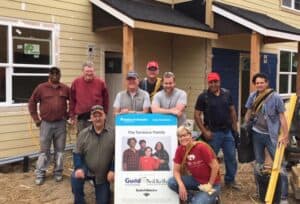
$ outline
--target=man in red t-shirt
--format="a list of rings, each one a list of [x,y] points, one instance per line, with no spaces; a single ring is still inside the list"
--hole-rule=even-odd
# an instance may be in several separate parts
[[[174,160],[174,166],[173,173],[174,177],[170,178],[168,182],[168,186],[174,191],[178,193],[181,200],[190,202],[193,204],[205,203],[206,204],[215,203],[217,197],[220,193],[220,184],[219,165],[216,157],[213,151],[210,146],[203,142],[197,142],[193,141],[191,131],[187,128],[183,126],[180,126],[177,131],[180,146],[177,148]],[[186,169],[189,173],[189,175],[182,175],[182,169]],[[189,190],[198,191],[193,195],[187,191]],[[186,151],[189,151],[185,159]]]

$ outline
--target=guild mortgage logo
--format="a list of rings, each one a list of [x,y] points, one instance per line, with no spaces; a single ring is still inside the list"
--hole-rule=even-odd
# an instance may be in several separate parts
[[[167,185],[167,179],[165,178],[151,178],[151,179],[146,177],[138,178],[130,178],[126,177],[125,180],[124,179],[126,185],[139,185],[141,184],[149,186],[158,185]]]
[[[142,180],[141,178],[127,178],[129,177],[125,178],[125,184],[132,185],[137,185],[141,184]]]

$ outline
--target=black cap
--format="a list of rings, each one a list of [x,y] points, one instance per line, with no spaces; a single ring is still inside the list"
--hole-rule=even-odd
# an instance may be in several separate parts
[[[94,114],[96,112],[103,112],[104,110],[103,106],[99,105],[96,105],[92,106],[91,110],[91,114]]]

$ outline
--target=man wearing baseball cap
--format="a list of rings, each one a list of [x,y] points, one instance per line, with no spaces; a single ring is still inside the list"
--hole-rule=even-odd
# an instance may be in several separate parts
[[[79,133],[73,155],[74,167],[74,171],[71,176],[72,191],[74,195],[74,203],[85,203],[84,198],[84,184],[86,180],[92,180],[95,188],[96,202],[98,204],[109,204],[110,198],[110,186],[109,182],[114,174],[114,161],[115,139],[114,131],[111,129],[105,126],[106,115],[103,106],[99,105],[95,105],[90,110],[90,119],[92,123],[91,125],[84,129]]]
[[[113,105],[114,111],[115,114],[124,113],[145,113],[149,112],[150,105],[150,101],[149,94],[145,91],[139,88],[138,83],[139,85],[139,81],[138,74],[134,71],[132,70],[127,73],[126,80],[127,89],[122,91],[117,94]]]
[[[238,190],[239,186],[235,181],[235,177],[237,170],[237,166],[235,144],[235,140],[232,133],[237,133],[237,118],[235,109],[230,92],[225,89],[220,87],[221,78],[217,72],[212,72],[207,75],[208,89],[203,91],[198,97],[197,101],[195,105],[194,118],[197,125],[201,131],[203,139],[211,145],[217,156],[221,147],[223,152],[226,169],[225,177],[224,178],[226,186]],[[202,117],[204,114],[204,122]]]
[[[147,77],[140,81],[139,86],[142,89],[148,92],[150,96],[150,100],[152,101],[153,97],[158,91],[162,90],[163,86],[162,88],[161,78],[158,77],[159,73],[159,66],[157,62],[155,61],[148,61],[146,71]]]

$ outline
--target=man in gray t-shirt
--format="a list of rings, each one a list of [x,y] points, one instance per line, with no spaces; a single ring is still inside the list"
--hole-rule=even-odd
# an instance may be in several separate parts
[[[148,92],[147,92],[143,90],[138,87],[139,82],[138,75],[135,71],[129,71],[127,74],[126,80],[127,84],[127,89],[118,93],[116,97],[113,105],[114,111],[115,114],[124,113],[145,113],[149,112],[150,105],[150,98]]]
[[[186,119],[185,110],[187,103],[187,97],[186,92],[180,89],[174,87],[176,86],[175,79],[175,75],[171,72],[165,72],[163,76],[163,90],[162,90],[155,94],[154,98],[153,99],[151,108],[153,113],[157,113],[172,114],[177,116],[178,118],[178,126],[183,125]]]

